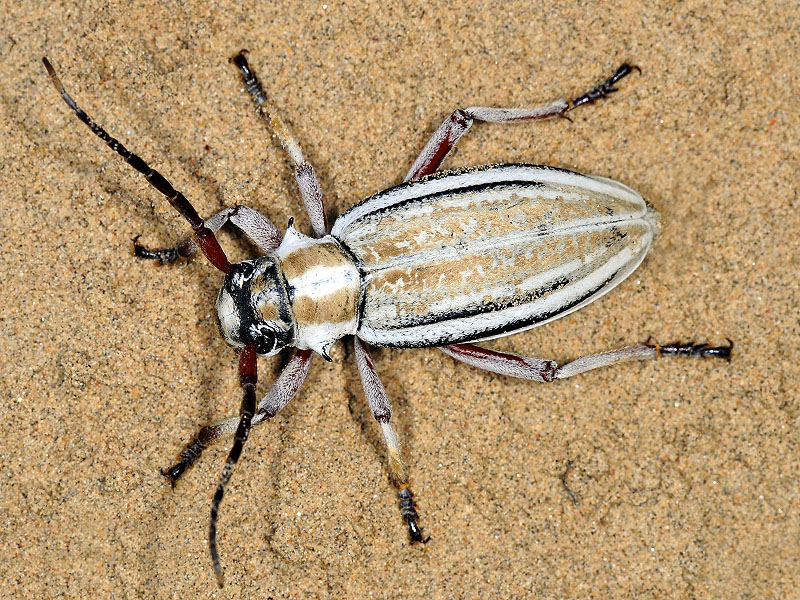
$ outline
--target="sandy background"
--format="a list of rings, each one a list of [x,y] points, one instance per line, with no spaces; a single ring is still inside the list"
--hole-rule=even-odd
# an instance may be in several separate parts
[[[0,41],[0,163],[1,393],[0,582],[5,597],[34,598],[523,598],[800,598],[800,507],[798,265],[799,12],[794,2],[773,3],[774,9],[725,8],[716,2],[594,4],[525,3],[329,3],[216,3],[210,8],[186,8],[177,3],[16,4],[3,19]],[[173,492],[160,474],[203,423],[237,412],[236,356],[217,335],[212,309],[221,277],[202,259],[165,269],[133,259],[129,240],[138,233],[151,245],[168,244],[187,230],[162,199],[79,123],[55,94],[39,61],[47,53],[70,91],[89,113],[162,171],[208,216],[224,205],[246,202],[283,226],[292,214],[307,228],[288,162],[271,134],[257,118],[228,57],[249,47],[250,59],[318,170],[332,216],[379,189],[398,183],[437,124],[456,107],[478,104],[525,106],[584,91],[626,59],[642,67],[609,102],[573,113],[573,122],[475,127],[446,165],[534,161],[612,177],[639,189],[662,214],[663,236],[640,270],[607,298],[550,326],[496,342],[498,348],[563,359],[645,340],[736,340],[734,361],[672,360],[626,365],[546,386],[481,373],[432,350],[379,352],[374,355],[393,404],[429,545],[411,548],[386,474],[384,451],[362,395],[350,348],[336,346],[332,365],[316,359],[300,397],[270,424],[254,432],[222,509],[220,545],[229,586],[217,593],[206,548],[209,501],[229,444],[213,447]],[[247,257],[248,246],[227,233],[222,242],[235,259]],[[261,390],[274,378],[277,360],[261,362]]]

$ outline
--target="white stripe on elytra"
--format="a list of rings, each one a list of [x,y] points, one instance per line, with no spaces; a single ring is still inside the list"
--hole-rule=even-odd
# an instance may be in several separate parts
[[[475,341],[507,335],[507,333],[480,337],[480,331],[487,331],[530,319],[538,315],[556,312],[555,316],[513,331],[521,331],[535,327],[554,320],[579,309],[607,293],[630,274],[641,263],[649,246],[651,236],[647,236],[638,255],[634,255],[630,249],[626,248],[615,254],[604,264],[596,268],[588,275],[552,293],[540,300],[494,312],[429,324],[390,330],[375,329],[362,322],[357,335],[366,342],[378,345],[406,345],[410,342],[415,343],[423,343],[427,340],[458,339],[475,331],[475,338],[467,338],[471,341]],[[619,271],[614,279],[588,298],[566,310],[557,313],[559,307],[568,306],[589,289],[599,286],[615,272]]]
[[[630,188],[615,181],[605,178],[531,166],[501,166],[482,170],[470,171],[438,178],[434,178],[388,190],[378,194],[362,204],[355,206],[340,216],[334,224],[330,234],[339,239],[345,229],[353,222],[372,212],[386,208],[400,202],[450,191],[457,191],[464,188],[489,183],[498,183],[520,181],[570,186],[603,194],[626,201],[640,204],[644,210],[644,202],[640,195]]]
[[[384,261],[376,260],[363,266],[371,274],[387,269],[419,268],[430,263],[434,260],[438,262],[453,260],[469,260],[470,255],[483,256],[489,251],[507,248],[524,248],[540,238],[554,235],[554,231],[540,231],[536,229],[527,229],[500,235],[470,240],[459,246],[448,246],[435,249],[427,249],[417,252],[400,255]],[[573,236],[578,233],[606,230],[609,223],[617,223],[621,221],[591,221],[583,220],[578,223],[559,227],[557,231],[559,237]],[[632,217],[630,221],[624,221],[624,226],[636,221]]]

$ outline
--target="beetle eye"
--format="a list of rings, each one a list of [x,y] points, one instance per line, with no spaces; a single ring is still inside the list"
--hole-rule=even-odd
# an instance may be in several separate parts
[[[276,343],[276,333],[267,327],[263,326],[258,328],[254,335],[256,346],[256,350],[257,354],[262,355],[269,354],[274,350]]]

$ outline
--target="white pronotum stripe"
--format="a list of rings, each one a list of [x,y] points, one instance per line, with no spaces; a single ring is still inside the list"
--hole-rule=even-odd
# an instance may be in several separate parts
[[[334,266],[317,266],[309,268],[302,274],[292,279],[291,283],[294,288],[302,290],[303,294],[308,296],[314,300],[324,302],[326,297],[337,294],[343,286],[347,286],[356,281],[357,275],[351,265],[336,265]]]

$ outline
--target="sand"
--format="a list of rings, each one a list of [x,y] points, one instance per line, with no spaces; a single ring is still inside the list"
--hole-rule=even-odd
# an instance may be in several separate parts
[[[27,2],[7,6],[0,39],[0,187],[0,324],[2,444],[0,448],[0,580],[5,598],[787,598],[800,597],[800,508],[798,211],[800,9],[790,2],[750,8],[720,2],[568,3],[253,3],[219,2],[204,8],[145,3],[96,2],[75,6]],[[171,244],[188,230],[160,196],[74,118],[51,87],[39,59],[49,55],[69,90],[88,112],[170,178],[205,216],[236,202],[258,208],[282,228],[292,215],[308,231],[289,163],[269,129],[256,117],[229,58],[242,47],[296,133],[308,158],[316,167],[332,217],[374,192],[400,182],[427,138],[452,109],[472,105],[527,106],[582,92],[627,59],[642,67],[606,102],[573,113],[572,122],[475,126],[445,164],[450,167],[497,162],[532,162],[612,177],[639,190],[661,212],[663,233],[642,267],[608,297],[551,325],[492,343],[495,348],[564,360],[645,340],[736,342],[733,361],[675,359],[623,365],[545,386],[470,369],[435,350],[383,350],[373,353],[391,399],[428,545],[410,547],[387,474],[385,452],[360,388],[351,346],[335,345],[331,364],[317,358],[298,398],[272,422],[254,431],[222,508],[219,542],[228,585],[217,592],[206,547],[209,503],[229,442],[213,447],[173,490],[160,474],[203,424],[237,412],[236,354],[217,336],[213,304],[221,277],[204,259],[161,268],[132,257],[131,237],[155,246]],[[238,236],[223,234],[222,243],[238,261],[253,251]],[[280,360],[260,362],[260,391],[274,379]]]

